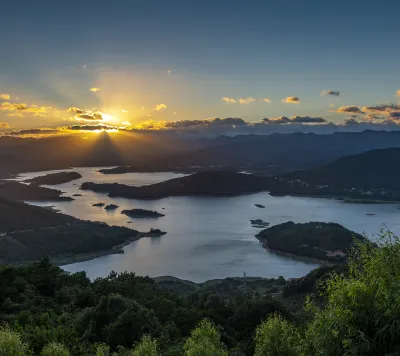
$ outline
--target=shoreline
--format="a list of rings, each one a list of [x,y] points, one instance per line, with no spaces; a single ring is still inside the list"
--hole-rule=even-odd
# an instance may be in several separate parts
[[[337,265],[341,265],[343,263],[338,262],[336,263],[332,261],[320,260],[311,257],[295,255],[290,253],[283,252],[269,248],[266,242],[257,237],[256,238],[260,241],[261,247],[270,252],[281,256],[288,257],[292,258],[292,259],[304,262],[312,263],[316,263],[320,265],[333,266]]]
[[[138,234],[129,238],[122,243],[115,245],[108,249],[84,253],[76,254],[64,254],[52,256],[49,256],[50,261],[55,265],[61,267],[67,265],[89,261],[97,258],[109,255],[120,254],[124,254],[123,248],[131,243],[139,240],[145,237],[158,237],[167,233],[165,233],[158,235],[153,235],[149,232],[138,232]],[[18,266],[24,265],[30,263],[37,262],[38,259],[31,260],[10,262],[7,264]]]

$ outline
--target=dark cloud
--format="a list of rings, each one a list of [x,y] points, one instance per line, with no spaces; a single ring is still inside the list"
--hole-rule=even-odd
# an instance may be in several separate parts
[[[354,117],[349,117],[351,118],[346,119],[344,122],[345,125],[356,125],[361,123]]]
[[[291,124],[292,123],[324,123],[328,122],[323,118],[319,117],[299,116],[295,116],[290,119]]]
[[[338,91],[329,90],[325,90],[321,92],[321,95],[339,96],[340,94],[340,92]]]
[[[23,135],[32,135],[51,134],[55,134],[60,132],[62,130],[60,129],[40,128],[36,128],[32,129],[22,129],[17,131],[13,131],[7,134],[10,135],[16,136]]]
[[[86,131],[105,130],[118,130],[118,127],[114,126],[102,125],[75,125],[68,127],[65,129],[76,131]]]
[[[78,120],[96,121],[102,121],[103,119],[102,114],[98,112],[93,112],[95,113],[89,113],[79,114],[75,115],[75,119]]]

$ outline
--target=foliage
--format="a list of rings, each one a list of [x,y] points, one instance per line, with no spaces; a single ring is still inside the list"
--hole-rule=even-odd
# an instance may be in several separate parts
[[[59,343],[51,342],[53,343],[50,343],[44,347],[41,353],[41,356],[69,356],[70,354],[67,348],[63,345]]]
[[[0,356],[25,356],[30,354],[29,350],[28,345],[21,340],[21,336],[17,333],[12,331],[6,327],[0,328]]]
[[[255,337],[256,345],[254,356],[273,356],[277,355],[282,356],[294,356],[298,355],[300,341],[301,339],[299,331],[290,323],[278,315],[271,316],[257,328]]]
[[[191,334],[191,335],[187,340],[185,344],[185,356],[227,356],[228,354],[220,339],[220,335],[217,329],[211,322],[207,320],[203,320],[198,326]]]
[[[132,353],[132,356],[157,356],[159,355],[158,351],[157,342],[151,339],[151,337],[147,335],[145,335],[141,340],[141,341],[134,349]]]
[[[399,354],[400,348],[400,240],[387,231],[378,241],[379,249],[368,243],[358,243],[349,264],[349,275],[337,275],[326,283],[326,290],[324,294],[326,301],[326,306],[323,310],[318,308],[310,302],[307,308],[314,313],[314,318],[307,329],[306,336],[308,351],[315,355],[382,355]]]

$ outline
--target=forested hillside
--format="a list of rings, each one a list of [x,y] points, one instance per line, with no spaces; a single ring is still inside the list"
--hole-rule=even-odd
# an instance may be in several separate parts
[[[237,355],[272,356],[323,355],[398,355],[400,351],[400,331],[397,324],[400,319],[400,284],[400,241],[392,235],[387,234],[380,239],[378,248],[366,241],[358,243],[347,268],[323,268],[298,281],[285,282],[273,292],[264,293],[250,289],[239,294],[219,295],[210,289],[191,293],[182,296],[162,290],[149,277],[138,277],[131,273],[115,274],[90,282],[84,273],[67,274],[44,259],[34,264],[17,268],[5,266],[0,269],[0,290],[1,318],[5,326],[0,331],[0,349],[3,355],[27,355],[29,350],[36,355],[189,355]],[[301,306],[305,293],[315,292]]]

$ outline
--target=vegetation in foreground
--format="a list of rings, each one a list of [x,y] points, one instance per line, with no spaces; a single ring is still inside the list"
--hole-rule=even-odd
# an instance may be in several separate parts
[[[28,266],[16,268],[5,266],[0,271],[0,289],[1,317],[5,325],[0,331],[0,355],[54,355],[185,355],[189,356],[226,355],[282,356],[321,355],[400,355],[400,240],[387,232],[381,238],[377,247],[367,241],[357,242],[345,273],[334,273],[320,285],[321,295],[315,293],[307,298],[304,311],[300,313],[290,312],[285,304],[292,299],[285,299],[284,295],[273,297],[267,295],[245,294],[223,297],[213,294],[193,294],[183,297],[159,289],[149,277],[138,277],[131,273],[115,274],[90,282],[82,272],[69,275],[51,265],[47,259]],[[296,291],[291,290],[291,298],[296,297]]]

